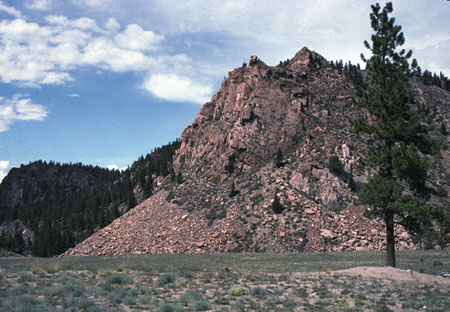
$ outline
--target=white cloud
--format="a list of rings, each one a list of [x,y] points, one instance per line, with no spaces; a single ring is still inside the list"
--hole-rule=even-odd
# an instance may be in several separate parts
[[[66,96],[73,98],[80,97],[80,95],[76,93],[71,93],[73,94],[69,94]]]
[[[211,86],[206,86],[200,83],[185,77],[180,77],[176,75],[155,74],[150,76],[144,81],[143,88],[149,91],[158,97],[166,100],[180,102],[185,101],[202,104],[210,100],[212,94],[212,90]]]
[[[120,168],[115,164],[109,164],[111,165],[107,165],[106,168],[110,170],[117,170]]]
[[[0,183],[8,173],[10,168],[10,161],[0,160]]]
[[[13,7],[10,7],[4,4],[3,1],[0,1],[0,11],[3,11],[17,18],[22,18],[22,16],[21,12]]]
[[[348,6],[342,5],[342,1],[334,0],[309,1],[303,0],[269,1],[247,0],[232,0],[224,2],[214,2],[206,0],[190,1],[164,0],[157,0],[155,5],[164,22],[164,28],[171,32],[191,34],[202,33],[212,33],[225,35],[232,39],[229,44],[238,46],[241,51],[245,49],[252,54],[256,54],[269,64],[276,64],[280,61],[292,56],[304,46],[315,50],[327,57],[341,57],[345,59],[352,58],[359,60],[363,40],[367,38],[368,31],[370,27],[369,16],[370,5],[364,2],[353,1],[350,13]]]
[[[158,46],[164,37],[134,24],[127,25],[124,30],[120,32],[120,26],[116,20],[108,19],[105,28],[99,26],[95,20],[85,17],[71,20],[64,16],[49,15],[45,19],[48,25],[41,25],[19,18],[12,20],[4,20],[0,22],[0,81],[6,83],[13,83],[26,86],[53,85],[63,84],[74,79],[71,74],[71,70],[81,67],[89,66],[116,72],[139,71],[147,71],[154,63],[154,58],[148,52],[158,50]]]
[[[106,168],[110,170],[126,171],[124,170],[128,169],[128,166],[120,168],[118,165],[114,164],[109,164],[111,165],[107,165]]]
[[[436,32],[436,33],[419,38],[408,41],[412,44],[411,45],[416,47],[414,50],[413,56],[419,60],[419,64],[423,69],[427,69],[433,72],[439,73],[441,70],[445,75],[450,75],[450,65],[449,61],[448,54],[442,53],[442,49],[445,47],[450,47],[450,33],[442,32]],[[423,60],[427,61],[426,65],[423,64]]]
[[[126,26],[125,30],[121,33],[117,34],[114,39],[118,46],[122,48],[129,48],[138,51],[154,50],[159,42],[164,39],[164,36],[158,35],[151,31],[146,31],[138,25],[134,24],[131,24]]]
[[[47,11],[51,9],[52,8],[52,4],[51,0],[30,0],[26,2],[25,6],[29,9],[43,11]]]
[[[168,33],[186,35],[203,33],[213,37],[226,38],[225,44],[219,48],[223,58],[240,58],[255,54],[268,64],[274,64],[291,57],[305,45],[331,60],[340,59],[361,63],[360,52],[369,53],[364,47],[363,41],[369,39],[372,33],[369,16],[371,9],[368,1],[353,1],[347,6],[340,0],[323,0],[319,1],[299,0],[270,1],[248,0],[213,1],[205,0],[187,1],[169,0],[157,0],[143,13],[150,15],[148,24],[152,29],[162,31],[168,37]],[[421,53],[421,41],[437,36],[447,35],[450,28],[450,1],[421,1],[395,0],[393,14],[405,33],[406,40],[405,49],[412,49],[422,68],[434,68],[448,69],[450,65],[447,51],[450,49],[450,41],[439,45],[436,49]],[[142,4],[144,0],[129,1]],[[436,54],[427,58],[427,52]],[[383,6],[387,0],[378,1]],[[152,16],[152,12],[158,12]],[[157,21],[160,25],[158,29]]]
[[[32,120],[42,121],[48,114],[47,109],[42,105],[33,103],[30,98],[25,98],[24,95],[17,94],[9,99],[0,97],[0,132],[7,131],[12,124],[17,121],[21,121]]]
[[[109,18],[105,24],[105,28],[109,30],[116,31],[120,29],[120,25],[116,19],[114,18]]]

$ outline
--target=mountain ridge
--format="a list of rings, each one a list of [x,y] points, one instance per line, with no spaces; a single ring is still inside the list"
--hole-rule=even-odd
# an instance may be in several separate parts
[[[178,181],[165,177],[157,177],[153,195],[107,227],[65,253],[64,256],[97,255],[132,253],[253,251],[280,252],[359,250],[383,249],[386,245],[382,221],[364,219],[363,214],[364,209],[354,204],[355,192],[367,180],[368,174],[361,151],[367,137],[358,137],[350,132],[350,120],[358,116],[372,117],[356,105],[357,89],[347,78],[316,52],[303,48],[292,59],[277,66],[268,66],[253,55],[248,64],[231,71],[218,92],[203,106],[191,125],[184,130],[180,138],[180,147],[175,154],[173,164]],[[441,115],[441,122],[448,125],[450,96],[447,91],[431,86],[425,86],[412,79],[410,92],[411,99]],[[433,172],[435,185],[449,191],[449,153],[445,149],[439,169]],[[423,237],[414,237],[398,224],[396,229],[399,241],[397,245],[399,249],[421,248]],[[447,247],[446,237],[440,237],[438,241],[431,242],[431,247]],[[279,149],[282,155],[282,165],[278,167],[273,163]],[[448,135],[435,131],[435,135],[448,143]],[[434,198],[435,202],[448,207],[448,201]],[[280,202],[281,208],[274,209],[275,198]],[[331,167],[332,157],[338,167]]]

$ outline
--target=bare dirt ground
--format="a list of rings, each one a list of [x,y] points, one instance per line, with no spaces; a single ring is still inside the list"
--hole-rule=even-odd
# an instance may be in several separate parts
[[[335,275],[336,274],[356,276],[360,276],[363,278],[373,278],[382,280],[386,280],[386,279],[398,282],[415,282],[423,284],[433,284],[446,285],[450,286],[450,279],[442,277],[425,274],[409,270],[404,270],[396,268],[388,267],[371,267],[361,266],[345,270],[334,271]]]

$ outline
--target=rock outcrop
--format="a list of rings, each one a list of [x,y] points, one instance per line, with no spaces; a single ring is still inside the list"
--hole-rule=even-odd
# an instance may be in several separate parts
[[[363,215],[364,208],[354,205],[355,193],[367,180],[368,176],[360,154],[367,138],[356,136],[350,132],[350,119],[366,114],[351,100],[357,97],[354,85],[316,52],[303,48],[291,60],[269,67],[253,55],[248,65],[233,70],[210,101],[205,103],[192,124],[183,131],[180,140],[181,145],[174,158],[175,173],[182,173],[182,181],[158,178],[154,195],[64,255],[70,256],[109,254],[248,251],[283,252],[384,249],[385,235],[382,221],[365,219]],[[449,125],[449,93],[440,89],[437,96],[433,88],[413,81],[411,85],[411,96],[429,106],[433,106],[442,116],[442,121]],[[444,151],[441,167],[433,173],[436,183],[448,190],[449,180],[449,153]],[[397,248],[412,249],[419,247],[400,225],[396,230],[399,234]],[[327,165],[331,156],[336,156],[342,165],[338,172],[331,172]],[[279,198],[283,211],[278,215],[270,208],[275,195]],[[283,153],[282,166],[275,166],[274,162],[278,149]],[[448,143],[449,137],[436,132],[435,134]],[[353,176],[354,186],[349,188],[349,174]],[[229,194],[233,183],[235,192]]]
[[[311,137],[323,136],[325,127],[336,131],[328,137],[330,145],[338,142],[337,137],[345,138],[350,133],[343,131],[342,123],[347,124],[342,115],[343,110],[351,111],[351,98],[354,93],[352,85],[327,63],[326,59],[304,47],[295,57],[286,64],[274,67],[268,66],[262,62],[250,62],[251,66],[238,68],[229,73],[229,78],[224,81],[221,88],[211,100],[204,105],[192,124],[181,135],[181,146],[177,153],[175,165],[178,170],[193,168],[207,178],[223,181],[235,172],[240,173],[252,170],[272,160],[279,148],[285,153],[292,151],[293,147]]]

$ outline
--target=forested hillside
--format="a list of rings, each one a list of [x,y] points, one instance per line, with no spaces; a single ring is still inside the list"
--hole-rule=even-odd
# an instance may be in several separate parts
[[[180,143],[176,141],[157,149],[136,161],[125,172],[113,171],[103,168],[83,165],[79,163],[75,164],[62,164],[53,162],[37,161],[17,168],[13,168],[0,185],[0,247],[19,253],[31,253],[36,256],[53,256],[61,253],[87,237],[97,230],[104,227],[152,194],[153,188],[153,179],[158,176],[166,176],[170,174],[175,179],[171,160]]]

